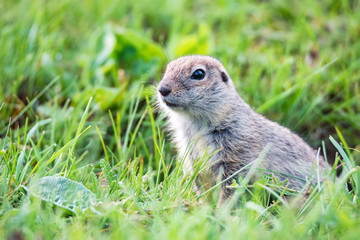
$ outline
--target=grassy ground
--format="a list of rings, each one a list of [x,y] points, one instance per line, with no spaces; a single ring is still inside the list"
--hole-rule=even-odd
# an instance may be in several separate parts
[[[27,1],[0,1],[0,238],[17,239],[81,239],[116,238],[137,239],[141,238],[188,239],[248,238],[288,239],[299,238],[356,239],[360,233],[359,195],[360,189],[359,155],[360,119],[360,5],[355,1],[326,0],[322,1],[195,1],[79,1]],[[248,184],[245,177],[236,186],[237,199],[222,208],[216,208],[217,188],[205,194],[201,204],[193,191],[194,177],[184,176],[164,127],[164,121],[153,108],[154,84],[160,80],[162,71],[168,61],[178,56],[197,53],[215,56],[224,63],[242,97],[259,112],[297,132],[313,146],[326,148],[328,161],[342,164],[342,174],[334,184],[334,169],[322,183],[311,190],[287,200],[283,198],[281,188],[270,184],[266,175],[253,184]],[[33,193],[38,180],[46,176],[62,176],[87,187],[94,201],[82,209],[66,202],[68,195],[53,196],[46,199]]]

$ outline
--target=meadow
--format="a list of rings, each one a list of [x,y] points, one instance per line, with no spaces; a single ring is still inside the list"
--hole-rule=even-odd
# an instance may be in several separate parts
[[[360,3],[346,0],[300,1],[262,0],[172,1],[149,0],[131,1],[89,0],[85,1],[1,0],[0,8],[0,239],[357,239],[360,234],[360,140]],[[241,97],[258,112],[296,132],[316,149],[321,149],[327,161],[334,166],[316,186],[308,186],[301,191],[291,191],[274,176],[264,173],[254,182],[247,181],[251,176],[241,178],[231,186],[236,189],[235,197],[225,205],[217,207],[219,185],[198,195],[194,190],[195,177],[203,171],[200,166],[192,176],[185,176],[165,124],[165,120],[155,107],[156,84],[160,79],[168,61],[189,54],[210,55],[220,60],[228,71]]]

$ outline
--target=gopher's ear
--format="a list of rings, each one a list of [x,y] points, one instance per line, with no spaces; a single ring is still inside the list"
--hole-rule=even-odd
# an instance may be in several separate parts
[[[222,81],[226,83],[227,83],[229,78],[228,77],[226,73],[222,71],[221,72]]]

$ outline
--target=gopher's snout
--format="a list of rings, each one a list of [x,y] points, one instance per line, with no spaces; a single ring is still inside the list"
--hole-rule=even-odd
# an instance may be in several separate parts
[[[160,87],[159,91],[161,95],[165,97],[169,95],[171,93],[171,89],[167,87],[161,86],[163,87]]]

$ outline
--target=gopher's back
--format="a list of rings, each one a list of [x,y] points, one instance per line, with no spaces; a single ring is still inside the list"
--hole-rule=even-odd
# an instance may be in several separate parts
[[[242,103],[227,116],[228,121],[223,121],[222,125],[212,126],[208,125],[202,130],[208,133],[205,136],[206,146],[213,146],[212,150],[219,150],[210,159],[212,166],[212,170],[214,177],[221,172],[226,180],[240,169],[248,165],[259,159],[260,163],[259,168],[277,175],[281,181],[288,179],[290,188],[301,189],[308,180],[315,182],[317,165],[318,162],[321,170],[325,169],[325,162],[321,156],[317,159],[317,152],[309,146],[306,142],[286,128],[276,123],[271,121],[256,113],[248,106]],[[244,170],[240,175],[246,174],[248,170]],[[232,181],[231,177],[227,184],[231,184]],[[200,134],[199,140],[202,135]]]
[[[317,168],[322,171],[325,170],[326,165],[322,156],[317,154],[317,151],[312,148],[300,137],[288,129],[257,114],[258,129],[263,129],[259,132],[259,136],[268,146],[268,150],[265,156],[264,168],[280,173],[278,175],[281,180],[289,179],[290,187],[297,189],[301,189],[307,181],[312,179],[312,182],[315,182],[317,178]]]

